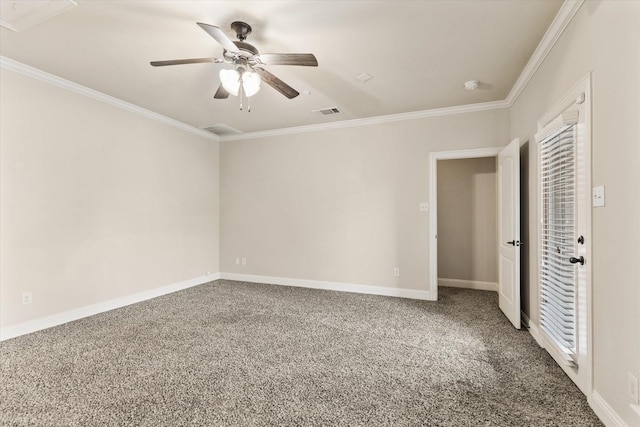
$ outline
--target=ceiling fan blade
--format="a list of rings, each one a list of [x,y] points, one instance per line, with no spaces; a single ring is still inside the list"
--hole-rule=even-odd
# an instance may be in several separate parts
[[[229,52],[239,54],[240,52],[238,48],[228,36],[218,27],[203,23],[198,22],[197,25],[199,26],[223,46],[223,48]]]
[[[264,69],[256,67],[254,69],[260,76],[264,82],[271,86],[279,92],[285,96],[290,99],[295,98],[300,93],[274,75]]]
[[[214,96],[215,99],[224,99],[228,98],[230,94],[229,93],[223,86],[222,84],[221,84],[216,92]]]
[[[159,66],[164,66],[177,65],[197,63],[220,63],[225,61],[218,58],[193,58],[191,59],[180,59],[174,60],[154,61],[150,62],[151,65],[156,67]]]
[[[286,65],[309,66],[319,66],[316,58],[313,54],[307,53],[267,53],[265,54],[260,54],[259,57],[261,62],[266,65]]]

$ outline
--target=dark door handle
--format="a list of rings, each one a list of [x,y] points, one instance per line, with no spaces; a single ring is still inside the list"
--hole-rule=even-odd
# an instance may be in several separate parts
[[[515,246],[516,242],[515,244],[515,240],[510,241],[506,242],[506,243],[511,245],[514,246]]]
[[[583,266],[585,261],[583,256],[578,257],[580,258],[571,257],[569,260],[570,263],[574,264],[579,263]]]

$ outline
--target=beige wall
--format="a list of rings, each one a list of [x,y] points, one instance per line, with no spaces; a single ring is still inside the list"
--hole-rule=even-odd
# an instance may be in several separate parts
[[[218,206],[219,200],[218,143],[2,68],[0,75],[0,187],[0,322],[3,327],[202,276],[208,271],[218,272]],[[21,293],[32,291],[33,304],[21,305]]]
[[[592,143],[592,185],[606,185],[606,207],[592,209],[592,238],[593,258],[591,262],[593,277],[593,325],[594,389],[628,425],[640,425],[640,419],[630,410],[627,392],[627,371],[640,378],[640,266],[639,259],[640,225],[640,166],[640,1],[589,1],[584,3],[563,35],[511,110],[511,136],[534,142],[537,120],[585,76],[592,71],[593,108]],[[533,239],[530,253],[531,271],[530,299],[534,305],[538,301],[537,270],[536,216],[530,218],[530,228]],[[536,192],[537,180],[530,180],[530,203],[534,213],[537,208]],[[537,168],[536,143],[530,143],[530,168],[534,175]],[[530,311],[533,322],[539,322],[535,305]]]
[[[538,119],[589,72],[593,72],[593,185],[606,185],[606,207],[593,209],[593,270],[594,389],[629,426],[639,424],[627,403],[627,371],[640,377],[640,220],[640,78],[640,1],[586,1],[511,110],[498,110],[224,143],[220,145],[220,169],[218,174],[218,144],[3,69],[0,73],[0,324],[5,326],[218,271],[427,290],[428,266],[428,215],[418,211],[419,203],[428,200],[428,153],[503,145],[515,137],[532,142]],[[530,318],[537,325],[537,227],[535,215],[530,216]],[[530,211],[537,212],[537,180],[529,180]],[[529,167],[533,175],[537,169],[536,143],[529,143]],[[20,294],[32,290],[33,305],[20,305]],[[247,266],[236,265],[235,257],[247,258]],[[401,267],[401,277],[393,278],[393,267]],[[220,227],[220,255],[218,251],[218,223]]]
[[[508,112],[504,110],[489,111],[258,139],[221,143],[221,270],[227,272],[337,282],[428,291],[428,212],[419,212],[419,203],[428,201],[430,152],[506,145],[508,141]],[[247,258],[247,266],[236,265],[235,257]],[[393,277],[393,267],[400,267],[400,278]]]
[[[438,161],[437,169],[438,221],[438,278],[456,279],[497,283],[497,255],[496,166],[496,157],[480,158],[445,160]]]

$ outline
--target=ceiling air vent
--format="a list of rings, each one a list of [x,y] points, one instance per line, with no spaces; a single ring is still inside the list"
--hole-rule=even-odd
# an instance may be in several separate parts
[[[339,108],[335,107],[331,107],[331,108],[320,109],[316,110],[312,110],[312,113],[317,114],[315,115],[325,116],[329,115],[342,114],[342,112]]]
[[[52,18],[68,9],[75,7],[78,4],[73,0],[50,0],[46,1],[20,0],[15,0],[11,1],[0,1],[0,25],[10,30],[18,32],[25,30]]]
[[[217,135],[221,137],[225,136],[241,134],[243,132],[225,124],[217,124],[212,126],[203,128],[201,129],[208,131]]]

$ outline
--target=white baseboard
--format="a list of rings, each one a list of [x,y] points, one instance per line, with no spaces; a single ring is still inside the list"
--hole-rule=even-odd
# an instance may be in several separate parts
[[[608,427],[629,427],[624,421],[597,391],[594,390],[591,397],[588,397],[588,402],[590,406],[603,423]],[[526,314],[521,313],[523,319],[528,328],[529,332],[536,341],[540,347],[545,348],[543,337],[538,326],[531,321]],[[638,406],[638,415],[640,418],[640,406]]]
[[[451,287],[471,289],[480,290],[491,291],[498,292],[498,284],[494,282],[489,282],[470,280],[455,279],[443,278],[438,278],[438,286]]]
[[[40,318],[10,326],[0,328],[0,341],[2,341],[62,324],[118,308],[147,300],[178,291],[219,279],[221,274],[216,273],[157,288],[131,295],[110,300]]]
[[[589,404],[601,421],[608,427],[630,427],[626,423],[606,401],[598,392],[594,390],[590,399],[588,398]]]
[[[593,390],[591,397],[587,396],[588,402],[590,406],[606,427],[629,427],[626,423],[597,391]],[[554,359],[560,366],[561,362],[545,344],[544,341],[545,339],[538,326],[533,323],[523,312],[522,314],[523,318],[525,319],[528,325],[529,331],[540,347],[545,348]]]
[[[529,331],[532,336],[538,344],[540,347],[544,347],[542,337],[540,330],[538,326],[532,322],[529,322]]]
[[[221,279],[258,283],[308,288],[337,291],[397,297],[421,300],[429,300],[434,301],[429,290],[417,290],[397,288],[393,288],[337,282],[333,282],[301,279],[283,278],[278,277],[227,273],[220,273]]]
[[[524,321],[524,325],[527,327],[529,332],[538,344],[539,346],[544,348],[544,346],[540,332],[538,326],[532,322],[528,316],[523,312],[521,312],[521,317]]]

